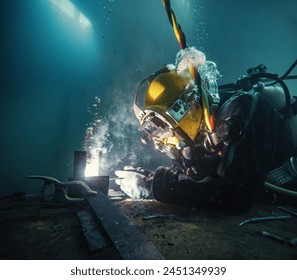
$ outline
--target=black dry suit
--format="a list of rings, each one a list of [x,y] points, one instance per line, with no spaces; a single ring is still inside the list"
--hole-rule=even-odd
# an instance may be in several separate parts
[[[256,93],[252,94],[242,91],[235,94],[221,105],[216,116],[216,125],[214,133],[216,140],[215,147],[212,147],[212,152],[205,144],[205,134],[197,139],[191,148],[191,155],[186,165],[197,172],[185,172],[185,166],[181,167],[174,166],[170,168],[162,167],[158,168],[153,178],[152,189],[154,197],[159,201],[180,204],[199,206],[207,206],[239,210],[247,210],[253,203],[263,185],[269,171],[287,159],[293,152],[292,138],[287,123],[283,123],[281,113],[271,107],[270,103],[262,96]]]

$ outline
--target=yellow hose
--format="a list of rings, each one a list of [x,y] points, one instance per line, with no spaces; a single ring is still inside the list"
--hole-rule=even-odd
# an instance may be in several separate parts
[[[206,94],[205,95],[205,91],[202,87],[202,104],[203,112],[205,123],[209,131],[209,132],[213,132],[213,128],[211,124],[210,119],[209,107],[208,98]],[[194,66],[192,66],[189,70],[189,72],[191,76],[194,80],[197,80],[198,72],[197,73],[197,68]]]
[[[188,47],[186,43],[186,39],[181,27],[178,23],[175,15],[172,9],[171,8],[170,0],[162,0],[163,5],[167,13],[168,17],[169,20],[173,28],[174,32],[175,35],[180,45],[181,49]],[[208,97],[206,96],[205,91],[206,90],[202,89],[202,99],[203,113],[205,121],[207,127],[210,132],[213,132],[213,128],[210,119],[210,113],[208,101]],[[198,75],[196,67],[192,66],[189,70],[189,72],[193,79],[197,80],[197,75]]]
[[[168,16],[168,18],[173,28],[174,32],[175,35],[180,45],[180,48],[183,49],[187,47],[188,47],[186,43],[186,39],[181,27],[178,23],[176,19],[175,15],[172,9],[171,8],[170,0],[162,0],[163,6],[164,6]]]
[[[172,12],[171,18],[172,18],[173,25],[173,29],[176,37],[179,43],[181,43],[181,36],[180,31],[177,24],[176,18],[174,13]]]
[[[213,132],[213,130],[210,120],[209,108],[208,99],[203,89],[202,92],[202,98],[203,112],[206,125],[209,131],[209,132]]]

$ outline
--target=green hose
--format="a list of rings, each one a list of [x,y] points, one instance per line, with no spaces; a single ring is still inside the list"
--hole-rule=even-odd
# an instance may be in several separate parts
[[[294,197],[297,197],[297,192],[295,191],[289,190],[275,185],[267,182],[265,182],[264,185],[266,188],[276,192],[279,193],[287,195]]]

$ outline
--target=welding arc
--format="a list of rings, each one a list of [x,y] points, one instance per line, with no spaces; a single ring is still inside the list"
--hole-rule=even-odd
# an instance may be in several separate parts
[[[180,25],[177,21],[176,17],[172,9],[171,8],[170,0],[162,0],[162,2],[165,8],[166,12],[168,16],[169,21],[172,26],[176,37],[180,45],[180,48],[183,49],[187,48],[189,46],[187,46],[185,34],[184,34]]]

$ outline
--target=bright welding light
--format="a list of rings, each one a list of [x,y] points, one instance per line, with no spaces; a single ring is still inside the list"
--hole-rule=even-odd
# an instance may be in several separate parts
[[[79,11],[76,8],[69,0],[50,0],[51,3],[62,12],[66,15],[73,19],[79,20],[78,21],[81,26],[81,27],[86,28],[90,27],[91,25],[90,21]]]
[[[90,151],[90,156],[87,160],[85,172],[85,177],[95,176],[99,176],[99,153],[96,148],[95,150]]]

